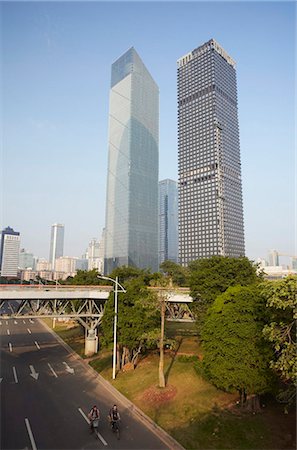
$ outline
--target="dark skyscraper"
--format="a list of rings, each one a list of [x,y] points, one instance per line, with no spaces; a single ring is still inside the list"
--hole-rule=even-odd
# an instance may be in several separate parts
[[[177,182],[170,179],[166,179],[159,182],[159,263],[170,260],[178,264],[178,195]]]
[[[180,263],[185,266],[191,261],[216,255],[239,257],[244,255],[244,233],[240,153],[237,105],[237,92],[235,62],[214,39],[207,42],[178,60],[178,146],[179,168],[179,253]]]

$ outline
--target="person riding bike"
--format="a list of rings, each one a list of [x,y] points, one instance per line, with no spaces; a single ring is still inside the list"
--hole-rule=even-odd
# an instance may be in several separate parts
[[[88,415],[89,421],[90,419],[90,432],[93,433],[94,431],[94,422],[95,420],[99,420],[100,416],[100,412],[96,405],[94,405],[90,411]]]
[[[112,429],[114,430],[115,428],[115,424],[119,425],[118,424],[119,420],[120,422],[120,416],[119,412],[117,408],[117,405],[113,405],[109,412],[109,416],[111,424]]]

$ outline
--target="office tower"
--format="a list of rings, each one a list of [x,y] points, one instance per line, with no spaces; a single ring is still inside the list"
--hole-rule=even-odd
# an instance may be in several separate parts
[[[277,251],[275,250],[270,250],[268,257],[269,261],[269,265],[272,266],[279,266],[279,255]]]
[[[122,265],[149,268],[154,272],[158,267],[158,116],[158,87],[147,70],[134,48],[130,49],[112,64],[109,115],[109,149],[106,210],[106,230],[104,272],[108,274],[115,268]]]
[[[63,256],[64,238],[64,225],[60,224],[53,224],[51,228],[51,233],[50,250],[49,261],[51,265],[51,269],[55,271],[55,260],[60,257]]]
[[[99,248],[100,244],[95,237],[90,242],[88,246],[88,270],[90,270],[97,269],[99,272],[99,263],[100,265],[99,256]]]
[[[238,118],[237,109],[237,92],[235,62],[215,40],[212,39],[178,60],[178,135],[179,179],[179,253],[180,263],[185,266],[191,261],[216,255],[235,257],[244,256],[244,231]]]
[[[35,261],[33,253],[28,253],[24,248],[20,250],[19,259],[19,268],[24,270],[25,269],[31,268],[33,271],[35,268]]]
[[[166,179],[159,182],[159,264],[167,260],[168,260],[178,263],[178,195],[177,182],[169,179]]]
[[[0,273],[2,277],[15,278],[18,274],[19,259],[20,237],[20,233],[15,231],[12,228],[8,227],[1,231],[0,263]]]

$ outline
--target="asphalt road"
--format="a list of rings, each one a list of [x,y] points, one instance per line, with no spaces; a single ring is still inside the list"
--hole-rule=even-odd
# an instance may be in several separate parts
[[[1,432],[1,449],[50,449],[54,450],[67,449],[162,449],[169,448],[161,439],[133,415],[129,409],[119,402],[100,380],[94,377],[90,371],[66,350],[46,328],[37,319],[6,319],[0,316],[1,360],[0,370],[1,412],[0,420]],[[116,436],[110,429],[107,417],[109,409],[116,402],[121,415],[121,437],[118,441]],[[101,414],[99,426],[99,435],[90,434],[86,416],[94,403],[99,407]]]

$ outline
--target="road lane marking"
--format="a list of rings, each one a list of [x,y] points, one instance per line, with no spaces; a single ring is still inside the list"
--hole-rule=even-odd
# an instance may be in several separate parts
[[[34,341],[35,344],[38,349],[40,349],[40,347],[37,341]]]
[[[9,345],[10,352],[12,352],[12,344],[10,342]]]
[[[105,446],[107,446],[108,445],[104,438],[103,437],[100,433],[96,431],[96,433],[98,437]],[[81,408],[78,408],[79,411],[84,418],[88,424],[90,424],[90,420],[88,418],[82,410]]]
[[[8,321],[6,321],[6,325],[8,325]]]
[[[74,369],[69,367],[67,363],[65,362],[62,363],[66,366],[65,367],[66,371],[70,373],[74,374]]]
[[[11,330],[7,329],[7,334],[10,335],[10,331]]]
[[[3,378],[4,377],[0,378],[0,384],[2,382]]]
[[[31,333],[31,331],[28,327],[27,330],[30,335]]]
[[[25,422],[27,429],[28,434],[31,442],[32,450],[37,450],[37,449],[33,435],[28,418],[25,418]]]
[[[15,324],[19,323],[15,320],[14,323]]]
[[[13,371],[15,382],[16,383],[18,383],[18,379],[16,371],[16,369],[17,368],[13,367]]]
[[[34,369],[33,365],[28,366],[30,367],[30,372],[31,370],[30,376],[31,376],[36,380],[38,379],[39,373],[36,373],[35,369]]]
[[[35,322],[31,319],[29,319],[29,322],[33,324]]]
[[[56,378],[58,377],[58,376],[50,364],[48,362],[48,365],[51,371]]]
[[[24,325],[26,323],[24,319],[23,321]]]
[[[0,325],[2,325],[2,321],[0,321]]]

